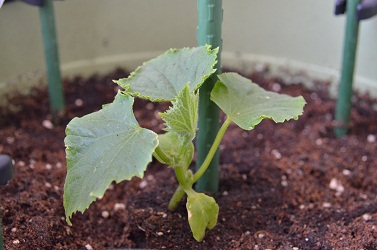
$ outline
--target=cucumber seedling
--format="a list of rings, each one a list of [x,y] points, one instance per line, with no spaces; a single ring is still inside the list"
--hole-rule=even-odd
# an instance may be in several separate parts
[[[294,97],[267,91],[236,73],[224,73],[217,76],[218,80],[211,93],[211,100],[219,106],[227,117],[222,125],[206,158],[200,168],[194,174],[189,168],[194,156],[194,147],[193,143],[197,130],[199,98],[200,87],[209,76],[214,73],[218,49],[212,49],[208,46],[192,48],[172,49],[138,67],[129,77],[115,81],[123,90],[118,92],[113,102],[105,105],[98,111],[73,120],[67,125],[65,142],[67,163],[67,174],[64,189],[64,205],[67,223],[71,224],[70,217],[77,211],[85,211],[96,198],[102,197],[112,182],[118,183],[136,176],[142,178],[145,171],[153,156],[160,162],[174,169],[179,184],[169,203],[168,210],[174,210],[184,195],[187,195],[187,206],[188,220],[194,238],[198,241],[203,241],[206,229],[211,229],[216,225],[219,209],[215,199],[203,193],[196,192],[192,185],[201,177],[208,167],[230,123],[233,122],[245,130],[251,130],[264,119],[267,118],[279,123],[292,119],[296,119],[302,114],[305,101],[302,97]],[[165,133],[158,134],[139,125],[132,111],[134,98],[141,98],[156,102],[171,102],[171,107],[160,114],[165,126]]]

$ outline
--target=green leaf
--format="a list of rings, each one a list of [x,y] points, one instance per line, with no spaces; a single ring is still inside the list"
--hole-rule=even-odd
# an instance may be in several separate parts
[[[161,117],[165,122],[166,127],[166,131],[170,131],[174,132],[190,141],[194,139],[196,132],[197,128],[198,114],[198,94],[192,93],[190,91],[189,85],[186,85],[182,90],[177,97],[175,101],[173,101],[173,105],[170,109],[163,113],[159,113]]]
[[[219,79],[211,93],[211,100],[215,102],[224,112],[225,114],[241,128],[247,130],[251,130],[265,118],[271,119],[276,122],[283,122],[292,119],[298,119],[298,116],[302,114],[305,101],[303,97],[291,97],[287,95],[266,91],[248,79],[241,76],[235,73],[225,73],[218,76]]]
[[[212,229],[216,225],[219,211],[219,207],[216,202],[213,198],[202,193],[197,193],[192,190],[190,192],[186,192],[188,196],[186,206],[188,213],[188,219],[191,230],[195,239],[200,242],[204,239],[206,229]]]
[[[191,92],[198,89],[205,79],[215,72],[214,65],[215,67],[218,49],[211,50],[209,46],[202,46],[193,48],[171,49],[156,58],[146,62],[135,70],[128,78],[119,79],[116,83],[134,96],[136,96],[154,101],[173,101],[178,94],[186,84],[189,84]]]
[[[159,146],[162,151],[170,158],[170,162],[165,162],[155,154],[156,159],[160,162],[168,165],[173,167],[180,166],[187,169],[192,161],[194,154],[194,146],[192,141],[185,142],[184,138],[173,132],[166,132],[168,133],[158,135]]]
[[[64,188],[64,205],[66,213],[67,221],[70,225],[70,218],[73,213],[77,211],[83,212],[97,197],[102,197],[106,190],[113,181],[118,182],[131,179],[134,176],[142,177],[146,168],[148,163],[152,160],[152,154],[158,144],[157,135],[152,131],[140,127],[137,122],[132,112],[133,98],[118,92],[113,103],[106,105],[99,111],[85,116],[81,118],[75,118],[67,125],[65,142],[66,146],[66,154],[68,167],[66,180]]]

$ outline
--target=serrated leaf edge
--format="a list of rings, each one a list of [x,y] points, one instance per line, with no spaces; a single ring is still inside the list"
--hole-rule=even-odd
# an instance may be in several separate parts
[[[176,107],[180,104],[181,99],[179,98],[178,97],[184,94],[185,89],[189,88],[189,84],[186,84],[183,89],[182,89],[178,95],[175,100],[172,101],[172,106],[168,107],[170,108],[164,112],[160,112],[158,113],[163,120],[165,126],[164,130],[167,132],[173,132],[183,137],[188,138],[189,141],[193,140],[195,136],[197,128],[197,122],[198,117],[196,117],[196,122],[194,130],[192,134],[186,133],[188,134],[181,134],[176,131],[169,125],[171,123],[166,120],[166,116],[169,116],[170,113],[174,112]],[[196,108],[198,107],[199,97],[199,90],[195,93],[191,92],[187,92],[191,95],[194,95],[195,100],[197,104]],[[196,110],[196,114],[198,111]]]
[[[82,213],[90,207],[97,198],[102,198],[102,197],[113,181],[114,182],[119,183],[123,181],[132,179],[132,177],[137,177],[142,178],[147,167],[150,162],[152,162],[153,158],[153,153],[151,153],[151,154],[148,161],[146,162],[145,166],[141,172],[134,175],[129,178],[125,178],[120,180],[114,180],[110,181],[106,188],[103,192],[102,195],[97,196],[92,192],[89,194],[91,198],[90,202],[87,206],[83,206],[77,209],[69,209],[73,211],[67,211],[66,204],[65,206],[67,197],[65,194],[65,190],[66,182],[64,184],[63,191],[64,189],[63,198],[63,206],[65,211],[65,215],[67,224],[71,226],[72,224],[71,220],[75,213],[79,212]],[[137,125],[138,128],[147,130],[155,134],[156,145],[153,151],[155,150],[159,143],[158,139],[158,135],[154,131],[144,128],[143,128],[139,125]],[[68,124],[65,131],[66,135],[66,138],[69,134],[73,134],[70,131]],[[103,105],[101,110],[96,111],[89,114],[95,113],[100,111],[104,108],[113,103],[108,103]],[[70,163],[71,159],[67,160],[67,171],[72,167]],[[124,91],[118,91],[118,95],[119,93],[126,96],[131,96],[127,93],[122,92]],[[65,142],[65,148],[66,153],[71,150],[68,145],[67,146]],[[134,99],[132,99],[131,107],[131,111],[134,104]],[[75,117],[72,121],[75,119],[79,119],[83,117]],[[67,172],[66,178],[68,177],[68,173]],[[137,123],[136,119],[135,120]],[[67,153],[65,154],[68,155]]]
[[[274,119],[273,118],[272,116],[260,115],[258,120],[253,126],[251,125],[247,128],[240,127],[238,124],[236,125],[245,130],[251,130],[265,119],[269,119],[275,122],[276,123],[284,123],[285,121],[294,120],[298,120],[299,116],[303,114],[304,110],[302,107],[301,113],[296,115],[291,116],[293,117],[288,117],[282,120],[278,120]],[[268,93],[276,94],[281,96],[285,96],[291,98],[297,102],[302,102],[303,106],[307,103],[306,102],[305,100],[302,96],[298,96],[294,97],[284,94],[277,93],[270,91],[264,89],[249,79],[247,79],[251,84],[255,84],[258,88]],[[218,76],[219,80],[217,81],[215,85],[220,84],[227,90],[228,90],[228,88],[226,84],[221,81],[221,76],[224,75],[239,75],[238,73],[230,72],[226,73],[223,73],[219,75]],[[232,121],[240,115],[234,115],[232,116],[228,116]],[[213,102],[214,101],[211,94],[210,98]]]
[[[158,60],[160,56],[165,55],[179,51],[188,50],[196,48],[205,47],[210,54],[215,53],[215,60],[213,64],[211,66],[212,70],[211,73],[207,74],[202,77],[201,82],[197,84],[193,90],[194,91],[196,91],[203,84],[205,80],[215,72],[216,72],[216,69],[214,68],[218,61],[217,58],[217,54],[219,50],[219,47],[215,48],[216,49],[211,49],[211,45],[204,45],[206,46],[195,47],[189,48],[191,47],[185,47],[180,49],[174,48],[172,48],[168,50],[162,54],[150,60],[143,62],[143,64],[139,66],[132,72],[130,74],[127,78],[122,78],[117,80],[113,80],[114,84],[115,83],[124,89],[124,92],[134,97],[136,97],[149,100],[153,102],[163,102],[174,101],[162,98],[156,98],[154,99],[149,96],[143,95],[141,93],[137,92],[132,92],[131,89],[130,84],[124,84],[120,82],[122,81],[128,81],[134,78],[142,69],[144,65],[153,61]],[[184,86],[190,83],[188,82],[184,84]]]

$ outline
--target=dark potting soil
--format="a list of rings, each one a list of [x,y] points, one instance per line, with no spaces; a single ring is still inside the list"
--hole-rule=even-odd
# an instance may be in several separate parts
[[[65,126],[74,116],[81,116],[99,109],[101,105],[112,101],[117,89],[111,80],[127,76],[126,71],[118,70],[105,77],[96,76],[86,79],[79,77],[63,81],[67,106],[64,114],[59,119],[50,117],[46,90],[36,89],[28,96],[12,96],[9,106],[1,108],[0,118],[0,153],[11,154],[15,163],[15,177],[5,186],[0,187],[4,237],[6,249],[102,249],[125,248],[160,249],[377,249],[377,121],[376,102],[364,94],[354,97],[349,135],[339,139],[333,136],[335,101],[329,97],[326,82],[317,82],[314,90],[309,91],[300,84],[286,85],[280,78],[268,76],[268,72],[254,73],[249,77],[266,89],[297,96],[302,94],[307,102],[304,113],[298,120],[279,124],[266,120],[249,133],[231,125],[221,145],[221,177],[219,194],[215,197],[220,207],[220,213],[216,227],[207,233],[203,243],[194,241],[189,228],[184,200],[175,212],[167,212],[167,204],[177,184],[172,170],[156,162],[151,163],[143,179],[136,178],[111,186],[102,199],[92,204],[86,212],[73,217],[73,226],[68,226],[65,220],[62,198],[66,169],[64,146]],[[167,109],[167,104],[155,104],[137,99],[135,106],[135,112],[140,125],[160,132],[162,125],[156,111]]]

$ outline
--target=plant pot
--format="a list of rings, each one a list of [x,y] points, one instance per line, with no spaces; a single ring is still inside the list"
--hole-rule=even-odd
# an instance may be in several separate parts
[[[338,139],[333,136],[335,102],[330,96],[338,75],[336,70],[340,54],[342,18],[332,17],[329,3],[304,4],[298,1],[283,1],[271,6],[262,1],[240,1],[239,5],[225,3],[224,34],[223,61],[225,68],[237,70],[251,78],[266,89],[292,95],[303,95],[308,103],[302,116],[296,121],[280,124],[265,121],[249,133],[232,126],[226,134],[221,148],[221,169],[220,192],[215,196],[220,208],[218,224],[206,236],[201,244],[194,240],[188,227],[184,201],[180,204],[175,212],[168,212],[166,206],[176,187],[173,171],[156,162],[151,163],[143,179],[137,178],[110,186],[106,194],[82,214],[74,215],[72,228],[65,222],[62,198],[66,167],[64,145],[65,126],[71,119],[100,109],[102,104],[111,102],[117,90],[111,80],[126,76],[127,72],[116,67],[125,67],[131,71],[143,61],[171,47],[194,46],[196,16],[186,14],[195,12],[195,3],[169,1],[150,3],[135,1],[120,1],[108,2],[83,0],[79,2],[56,2],[56,8],[62,67],[67,104],[65,116],[57,123],[53,123],[48,106],[47,92],[43,88],[35,89],[25,96],[18,94],[44,82],[43,59],[35,9],[16,2],[1,8],[0,25],[5,25],[2,19],[16,13],[20,16],[20,24],[9,22],[7,27],[0,27],[12,36],[5,36],[8,44],[0,46],[0,51],[8,56],[9,67],[6,73],[1,72],[2,94],[14,93],[7,106],[0,107],[0,150],[15,159],[15,177],[5,186],[0,188],[5,242],[7,249],[103,249],[126,248],[179,249],[311,249],[376,248],[377,188],[376,164],[377,134],[375,101],[367,95],[355,96],[349,137]],[[161,121],[156,119],[154,113],[167,108],[167,104],[153,104],[138,100],[134,106],[137,119],[141,126],[161,132]],[[368,79],[375,83],[374,71],[358,71],[358,81],[361,91],[362,79]],[[31,33],[23,33],[28,39],[20,39],[20,34],[8,26],[21,27],[21,20]],[[359,60],[364,70],[371,61],[362,51]],[[297,37],[293,24],[310,33]],[[147,9],[153,10],[146,19],[139,16]],[[249,25],[239,25],[240,19],[256,26],[252,30]],[[9,45],[12,40],[22,44],[16,49]],[[136,20],[140,20],[139,30],[134,29]],[[168,11],[172,5],[179,6],[176,11]],[[374,30],[369,30],[363,36],[376,34]],[[325,39],[317,34],[325,34],[333,38]],[[145,27],[154,27],[150,32],[145,32]],[[272,40],[269,34],[280,35]],[[318,23],[317,28],[305,28]],[[284,27],[281,20],[286,20],[288,24]]]
[[[196,2],[189,2],[168,0],[156,3],[146,3],[135,0],[105,2],[98,0],[83,0],[78,3],[69,1],[55,2],[55,14],[62,75],[68,78],[77,74],[88,76],[94,73],[108,73],[116,67],[126,66],[131,70],[145,61],[172,47],[176,48],[196,46]],[[222,60],[224,65],[250,70],[249,64],[267,64],[271,70],[278,71],[281,76],[291,77],[309,82],[313,77],[327,81],[335,86],[338,80],[342,49],[344,25],[344,17],[334,17],[333,12],[333,5],[331,1],[320,3],[303,3],[299,1],[282,1],[271,4],[261,0],[252,2],[243,0],[236,4],[224,2],[224,11],[223,34],[224,43]],[[0,69],[0,96],[16,91],[29,91],[30,87],[45,84],[44,61],[39,19],[37,8],[16,1],[2,6],[0,18],[0,31],[4,38],[0,42],[0,54],[3,59]],[[377,32],[375,28],[377,18],[363,22],[360,29],[355,88],[375,94],[377,83],[377,73],[372,62],[377,58],[375,43]]]

